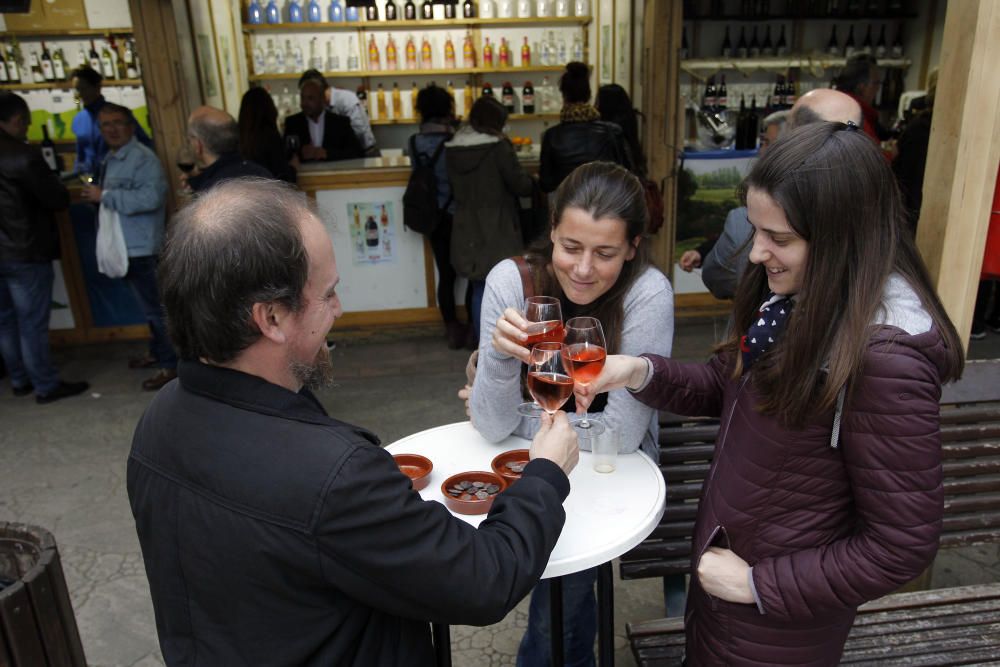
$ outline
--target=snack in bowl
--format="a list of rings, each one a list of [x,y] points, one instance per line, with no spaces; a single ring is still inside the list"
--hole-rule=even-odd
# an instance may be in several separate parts
[[[429,459],[423,456],[415,454],[396,454],[393,457],[401,472],[411,479],[414,491],[419,491],[426,487],[430,481],[430,474],[433,469],[433,464]]]
[[[482,471],[470,471],[451,475],[441,486],[441,491],[447,507],[454,512],[467,515],[484,514],[488,512],[492,506],[494,498],[506,488],[507,484],[503,478],[495,473]]]

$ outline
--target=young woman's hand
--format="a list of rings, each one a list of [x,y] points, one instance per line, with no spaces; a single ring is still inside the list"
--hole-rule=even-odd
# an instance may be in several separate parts
[[[524,363],[528,363],[530,358],[530,351],[524,342],[527,337],[526,328],[528,323],[520,312],[513,308],[507,308],[498,320],[492,336],[492,345],[497,352],[516,358]]]
[[[755,602],[749,581],[750,571],[748,563],[730,550],[711,546],[702,556],[697,567],[697,574],[699,582],[706,593],[726,601],[737,603],[750,604]]]
[[[648,364],[644,358],[621,355],[611,355],[606,358],[606,362],[600,375],[588,385],[574,384],[574,393],[578,412],[586,410],[598,394],[625,387],[638,387],[644,383],[648,369]]]

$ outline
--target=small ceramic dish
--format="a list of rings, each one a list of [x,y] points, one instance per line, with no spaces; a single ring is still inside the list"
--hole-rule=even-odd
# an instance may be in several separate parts
[[[491,463],[491,467],[494,472],[502,477],[507,482],[508,486],[514,482],[520,479],[523,468],[529,461],[529,449],[518,449],[508,451],[500,454],[493,459]]]
[[[488,512],[492,506],[495,497],[506,488],[507,484],[503,478],[495,473],[482,471],[471,471],[455,474],[448,478],[441,486],[441,491],[447,507],[454,512],[467,515],[484,514]]]
[[[430,478],[430,474],[433,469],[433,464],[429,459],[423,456],[415,454],[398,454],[393,456],[400,470],[411,479],[414,491],[419,491],[423,489],[429,484]]]

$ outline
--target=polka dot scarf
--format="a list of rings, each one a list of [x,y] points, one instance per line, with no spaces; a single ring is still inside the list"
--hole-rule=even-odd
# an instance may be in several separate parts
[[[768,297],[760,307],[757,313],[757,317],[750,326],[747,333],[741,339],[741,349],[743,360],[743,371],[746,372],[760,356],[766,352],[779,338],[791,313],[794,303],[789,297],[769,293]]]

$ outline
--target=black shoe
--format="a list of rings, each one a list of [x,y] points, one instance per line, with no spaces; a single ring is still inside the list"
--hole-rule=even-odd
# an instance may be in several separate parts
[[[29,383],[21,387],[12,387],[13,396],[20,397],[26,396],[32,393],[34,389],[31,383]]]
[[[970,339],[975,340],[980,340],[985,338],[987,333],[985,324],[979,321],[973,321],[970,334]]]
[[[85,382],[69,382],[61,381],[58,387],[54,390],[44,395],[36,395],[36,403],[41,404],[47,404],[65,398],[77,395],[82,393],[89,389],[89,383]]]
[[[177,373],[175,369],[161,369],[154,376],[142,382],[142,387],[144,391],[157,391],[170,381],[177,377]]]
[[[1000,334],[1000,318],[991,320],[987,320],[985,323],[988,329],[995,333]]]

